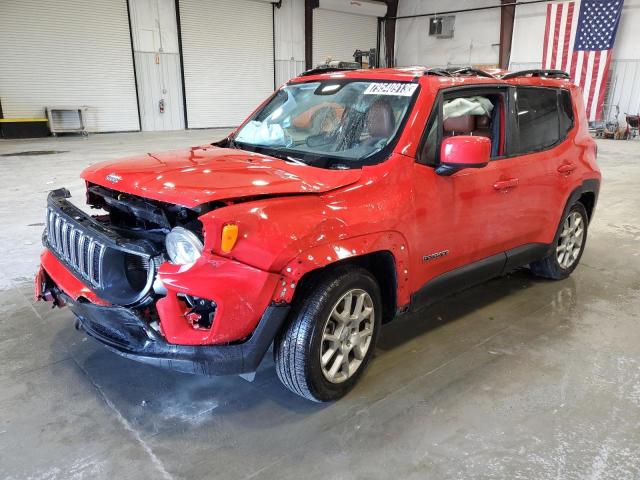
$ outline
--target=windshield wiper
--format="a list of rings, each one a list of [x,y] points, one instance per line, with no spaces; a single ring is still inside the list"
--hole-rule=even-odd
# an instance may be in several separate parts
[[[256,150],[267,155],[271,156],[300,165],[309,165],[301,159],[290,155],[290,154],[282,150],[275,147],[262,147],[256,146]]]
[[[307,163],[297,158],[286,155],[286,160],[292,163],[299,165],[308,165]]]
[[[274,157],[286,161],[296,164],[301,165],[309,165],[308,163],[297,157],[293,156],[279,148],[275,147],[269,147],[233,141],[234,148],[243,149],[260,153]]]

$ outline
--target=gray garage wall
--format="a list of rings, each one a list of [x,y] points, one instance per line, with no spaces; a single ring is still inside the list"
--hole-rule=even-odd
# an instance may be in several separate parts
[[[46,105],[88,105],[88,129],[93,132],[139,130],[138,114],[126,0],[0,0],[0,96],[5,117],[41,117]]]
[[[441,39],[428,35],[429,27],[429,17],[421,17],[409,19],[399,19],[396,23],[395,59],[398,66],[422,65],[433,67],[442,67],[462,65],[494,65],[498,63],[500,28],[500,8],[487,10],[455,14],[455,30],[453,38]],[[495,5],[499,4],[499,0],[399,0],[398,9],[399,16],[420,14]]]
[[[621,19],[612,58],[608,87],[604,108],[603,118],[608,119],[616,113],[613,106],[618,105],[621,112],[627,112],[633,114],[640,112],[640,50],[638,46],[637,26],[640,21],[640,0],[625,0]],[[546,4],[533,4],[516,8],[510,69],[515,70],[521,69],[540,68],[542,59],[542,37],[544,32],[546,16]]]

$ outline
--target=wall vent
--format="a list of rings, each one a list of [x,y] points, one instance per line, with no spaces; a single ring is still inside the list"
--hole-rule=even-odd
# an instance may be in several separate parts
[[[437,38],[453,38],[454,34],[454,28],[455,16],[451,15],[452,16],[441,16],[431,17],[429,20],[429,36],[433,36]]]

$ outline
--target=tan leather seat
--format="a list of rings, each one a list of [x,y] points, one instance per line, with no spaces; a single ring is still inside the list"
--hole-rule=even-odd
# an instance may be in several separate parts
[[[477,115],[476,118],[476,124],[475,128],[472,133],[475,136],[481,136],[491,138],[491,127],[490,129],[491,121],[488,115]]]
[[[485,115],[463,115],[463,116],[447,118],[444,122],[444,137],[462,135],[484,136],[491,139],[490,118]]]
[[[370,107],[365,118],[365,124],[368,132],[371,138],[370,141],[378,141],[385,138],[390,138],[393,134],[395,130],[395,117],[391,106],[386,99],[378,99]]]
[[[446,137],[457,135],[471,135],[475,128],[476,124],[476,116],[472,115],[462,115],[464,116],[450,117],[444,120],[443,129],[445,138]]]

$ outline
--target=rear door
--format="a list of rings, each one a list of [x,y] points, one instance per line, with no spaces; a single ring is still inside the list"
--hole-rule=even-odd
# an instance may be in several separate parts
[[[515,108],[509,127],[514,133],[514,137],[503,162],[510,175],[518,179],[518,187],[514,191],[511,206],[518,215],[512,220],[518,224],[518,233],[509,248],[516,248],[524,245],[547,244],[552,241],[564,203],[565,194],[557,187],[567,169],[570,175],[572,166],[562,167],[565,163],[570,164],[571,145],[565,142],[567,132],[572,126],[572,120],[566,110],[566,91],[555,88],[527,87],[512,87],[512,97]]]

